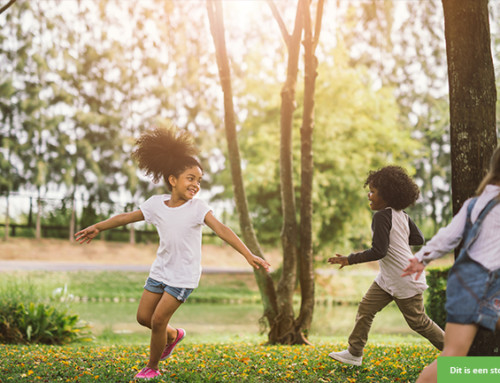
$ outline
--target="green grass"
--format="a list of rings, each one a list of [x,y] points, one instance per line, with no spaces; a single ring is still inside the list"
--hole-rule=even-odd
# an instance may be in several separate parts
[[[430,346],[417,343],[383,344],[371,345],[366,348],[363,366],[359,367],[343,365],[328,358],[328,352],[345,348],[345,343],[322,342],[313,347],[305,346],[268,346],[253,342],[228,343],[207,343],[203,344],[181,343],[172,356],[160,366],[162,376],[152,382],[184,382],[188,383],[217,382],[404,382],[414,382],[423,367],[432,361],[438,353]],[[91,346],[86,345],[57,347],[43,346],[8,346],[0,345],[0,374],[2,382],[17,382],[21,381],[38,382],[130,382],[135,374],[146,364],[148,352],[147,346]]]
[[[182,306],[173,316],[171,323],[174,327],[184,327],[188,332],[189,338],[198,343],[210,342],[212,338],[221,339],[225,342],[239,341],[244,337],[248,336],[252,339],[260,339],[263,343],[266,339],[267,329],[261,334],[262,329],[258,322],[262,314],[262,306],[258,304],[243,304],[233,305],[225,304],[189,303]],[[136,321],[137,302],[108,303],[104,302],[71,304],[71,311],[79,314],[80,318],[90,323],[96,342],[107,344],[147,344],[150,334],[149,330],[139,325]],[[320,338],[336,336],[344,340],[352,329],[356,313],[357,306],[350,306],[316,307],[310,332],[311,336]],[[369,343],[376,334],[383,336],[403,336],[406,342],[410,338],[421,339],[408,326],[396,306],[391,304],[376,316],[371,331]]]
[[[390,305],[375,318],[362,367],[346,366],[331,360],[327,353],[346,348],[346,338],[354,323],[357,305],[316,305],[310,339],[315,346],[266,346],[267,331],[260,332],[258,321],[262,314],[262,307],[251,298],[258,293],[253,274],[245,275],[205,275],[195,293],[201,299],[189,301],[178,310],[172,319],[172,325],[186,327],[188,335],[168,361],[161,364],[162,377],[153,382],[385,382],[413,382],[423,367],[434,359],[438,352],[422,338],[412,334],[395,305]],[[90,343],[80,343],[64,346],[42,346],[0,345],[0,382],[130,382],[139,369],[145,366],[148,356],[150,331],[136,324],[135,315],[146,273],[106,272],[25,272],[21,273],[2,274],[0,289],[13,284],[24,286],[29,289],[36,285],[36,295],[45,296],[69,308],[91,324],[96,339]],[[348,283],[349,273],[333,275],[320,281],[319,296],[347,297],[353,301],[358,300],[373,279],[370,275],[350,275],[354,278]],[[232,300],[232,304],[222,304],[220,298]],[[73,297],[84,297],[88,299],[75,301]],[[327,283],[330,278],[332,286]]]
[[[8,285],[15,281],[37,286],[38,293],[48,297],[59,296],[65,290],[67,297],[76,297],[80,299],[96,301],[109,299],[117,301],[136,300],[140,299],[142,288],[147,277],[147,273],[135,272],[86,271],[72,272],[59,272],[41,271],[33,272],[14,272],[7,274],[2,274],[0,285]]]
[[[148,273],[142,272],[103,271],[55,272],[45,271],[29,272],[14,272],[7,274],[1,274],[0,287],[18,282],[36,286],[39,293],[47,297],[58,295],[65,291],[67,296],[80,301],[139,301]],[[241,301],[252,302],[258,301],[260,297],[253,274],[227,275],[209,275],[203,276],[199,286],[190,297],[189,301],[196,302],[228,302],[236,299]]]
[[[138,301],[142,293],[142,289],[148,274],[143,272],[105,271],[52,272],[48,271],[30,271],[28,272],[12,272],[8,274],[2,273],[0,280],[0,288],[15,282],[25,283],[36,286],[39,294],[50,297],[65,291],[67,296],[86,301]],[[202,276],[199,286],[189,298],[189,302],[200,302],[247,303],[260,301],[260,295],[253,274],[207,274]],[[316,279],[316,296],[318,300],[357,303],[373,281],[376,274],[371,269],[361,268],[338,271],[333,270],[333,275],[319,275]]]
[[[149,334],[148,330],[138,325],[135,318],[138,303],[147,274],[126,272],[23,272],[3,274],[0,280],[0,291],[8,290],[7,286],[16,284],[24,289],[36,286],[36,294],[45,297],[51,297],[52,301],[74,313],[78,314],[81,319],[90,323],[92,332],[99,342],[111,342],[121,344],[138,344],[147,342]],[[256,334],[263,330],[258,320],[262,317],[262,307],[253,274],[235,275],[209,275],[203,276],[199,286],[190,298],[174,315],[171,322],[173,326],[186,328],[191,336],[199,336],[202,342],[204,334],[214,334],[218,337],[228,333],[233,335]],[[316,304],[311,331],[311,336],[347,336],[353,326],[357,308],[357,304],[334,305],[330,304]],[[333,291],[339,296],[344,293],[347,301],[358,302],[364,291],[360,286],[364,284],[367,288],[372,281],[371,275],[344,273],[340,273],[326,277],[319,281],[318,296],[325,296]],[[412,334],[397,307],[393,303],[376,316],[371,333],[388,334]],[[334,289],[327,282],[334,284],[338,283],[338,288]],[[349,276],[353,281],[348,283]]]

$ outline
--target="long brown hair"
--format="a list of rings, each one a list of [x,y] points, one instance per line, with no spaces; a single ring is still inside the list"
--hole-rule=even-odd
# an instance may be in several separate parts
[[[171,192],[172,186],[168,180],[170,175],[177,177],[185,170],[193,166],[197,166],[203,171],[202,167],[196,157],[197,152],[193,138],[189,132],[178,129],[174,127],[169,128],[157,127],[143,133],[136,142],[137,147],[132,154],[136,160],[140,169],[144,171],[146,175],[152,177],[153,182],[158,182],[162,177]]]
[[[476,190],[476,195],[480,195],[488,184],[496,184],[500,183],[500,145],[494,151],[490,160],[490,164],[489,169],[487,173]]]

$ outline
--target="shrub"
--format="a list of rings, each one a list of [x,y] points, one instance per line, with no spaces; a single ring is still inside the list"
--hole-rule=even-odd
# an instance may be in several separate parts
[[[425,306],[427,313],[431,319],[444,329],[446,321],[446,313],[445,308],[447,279],[450,266],[438,267],[428,269],[427,283],[429,287],[427,291],[427,298]]]
[[[52,304],[43,302],[34,292],[33,286],[23,284],[23,291],[17,284],[2,289],[0,301],[0,343],[17,343],[22,344],[31,343],[54,344],[64,344],[77,340],[88,339],[90,334],[88,325],[80,321],[78,315],[70,314],[65,310],[57,307]]]

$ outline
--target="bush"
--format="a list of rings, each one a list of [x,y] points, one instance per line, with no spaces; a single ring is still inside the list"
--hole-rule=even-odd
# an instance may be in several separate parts
[[[445,309],[447,280],[450,266],[438,267],[428,269],[427,283],[429,287],[427,291],[427,298],[425,306],[427,313],[431,319],[444,329],[446,322],[446,313]]]
[[[52,344],[65,344],[76,340],[89,339],[89,329],[88,325],[80,321],[78,315],[68,314],[66,310],[58,308],[52,304],[41,302],[34,292],[33,287],[22,284],[23,290],[18,286],[14,285],[2,289],[0,301],[0,343],[19,344],[33,343]]]

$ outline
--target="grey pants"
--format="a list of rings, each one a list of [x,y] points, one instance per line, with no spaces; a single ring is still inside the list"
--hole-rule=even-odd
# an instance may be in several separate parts
[[[400,299],[394,297],[385,291],[373,282],[361,301],[358,308],[354,328],[351,333],[348,340],[349,345],[348,349],[351,354],[355,356],[362,356],[364,348],[367,342],[370,329],[375,315],[394,300],[404,317],[410,328],[429,340],[437,349],[442,350],[444,345],[444,331],[426,315],[424,307],[423,294],[418,294],[410,298]]]

